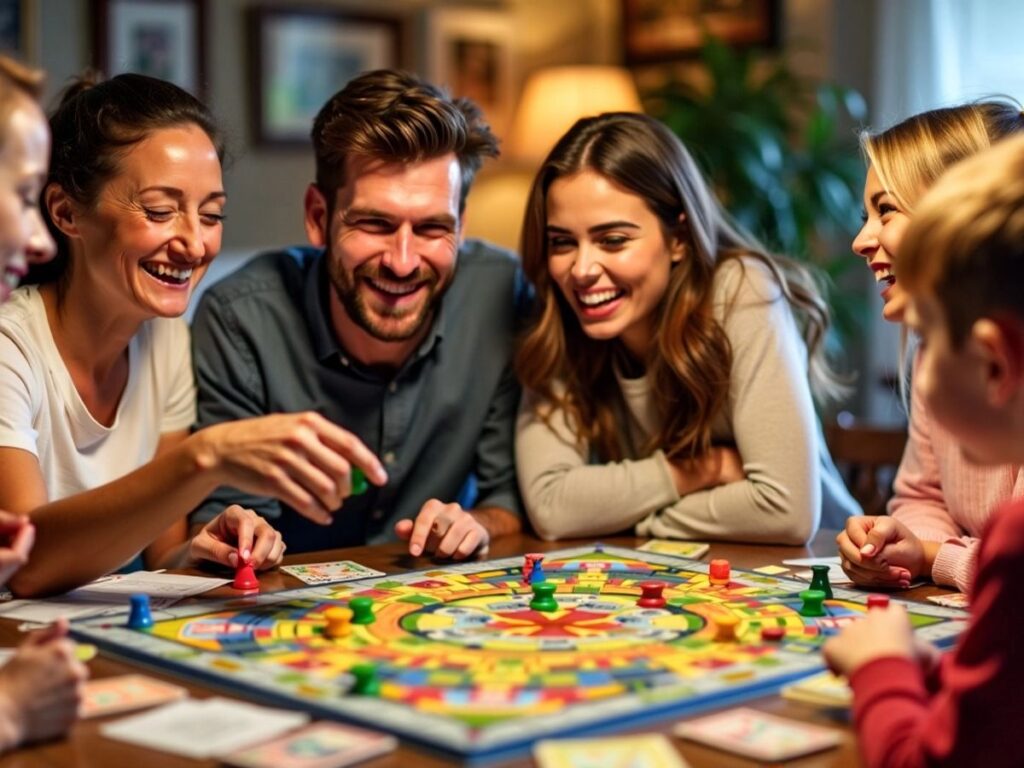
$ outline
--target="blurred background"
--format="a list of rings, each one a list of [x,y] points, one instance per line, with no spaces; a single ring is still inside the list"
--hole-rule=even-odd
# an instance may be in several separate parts
[[[526,190],[533,172],[557,135],[578,116],[610,109],[641,109],[666,121],[695,152],[733,213],[772,247],[815,264],[829,282],[838,326],[831,343],[844,369],[856,376],[854,394],[840,406],[859,420],[897,427],[904,419],[894,387],[899,334],[880,320],[880,301],[870,273],[848,248],[860,218],[863,171],[855,136],[861,127],[882,128],[917,111],[998,93],[1024,97],[1024,50],[1019,43],[1024,4],[1010,0],[478,0],[474,3],[415,0],[320,0],[305,2],[241,0],[0,0],[0,46],[49,71],[48,105],[72,76],[90,65],[108,73],[139,71],[173,80],[207,100],[227,130],[231,159],[226,174],[229,202],[224,249],[206,281],[210,282],[262,250],[304,241],[301,202],[314,169],[307,131],[319,106],[357,72],[382,66],[406,67],[479,102],[503,142],[503,157],[480,174],[467,211],[467,233],[516,249]]]

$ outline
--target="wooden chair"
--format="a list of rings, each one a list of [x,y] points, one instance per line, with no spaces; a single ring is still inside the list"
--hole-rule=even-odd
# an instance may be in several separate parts
[[[854,498],[861,504],[865,514],[872,515],[886,514],[886,503],[892,495],[892,484],[907,441],[906,427],[885,427],[858,423],[846,412],[839,414],[835,422],[825,427],[825,438],[832,456]]]

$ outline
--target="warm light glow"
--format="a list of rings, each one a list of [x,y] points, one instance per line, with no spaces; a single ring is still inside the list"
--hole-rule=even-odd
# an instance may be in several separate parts
[[[508,139],[508,154],[517,159],[539,163],[574,122],[581,117],[612,111],[642,112],[642,108],[632,76],[626,69],[608,66],[565,66],[541,69],[529,77],[525,84]]]

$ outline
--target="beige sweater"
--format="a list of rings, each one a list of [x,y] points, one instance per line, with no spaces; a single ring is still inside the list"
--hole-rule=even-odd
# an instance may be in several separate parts
[[[846,516],[861,512],[847,492],[828,455],[814,411],[808,385],[806,351],[791,312],[765,265],[747,258],[744,270],[736,260],[724,263],[715,280],[715,311],[731,343],[733,357],[729,396],[725,410],[712,426],[713,442],[735,444],[743,461],[746,480],[679,497],[662,451],[639,457],[629,447],[642,445],[657,425],[647,380],[618,378],[630,417],[621,443],[629,460],[603,464],[591,463],[589,449],[579,447],[563,412],[552,413],[549,426],[536,414],[537,396],[526,392],[517,422],[516,456],[520,487],[531,520],[538,535],[548,539],[605,535],[631,528],[643,536],[799,544],[812,537],[823,517],[828,527],[841,527]]]

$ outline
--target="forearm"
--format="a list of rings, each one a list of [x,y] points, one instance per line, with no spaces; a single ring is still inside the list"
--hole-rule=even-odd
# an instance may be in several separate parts
[[[32,596],[57,592],[72,588],[114,570],[154,541],[175,522],[181,519],[219,484],[219,477],[203,450],[197,435],[173,447],[142,467],[113,482],[24,512],[28,513],[37,529],[36,543],[29,561],[12,579],[11,588],[17,595]]]
[[[479,522],[488,533],[490,539],[513,534],[521,531],[521,520],[519,516],[507,509],[499,507],[481,507],[470,510],[475,519]]]

